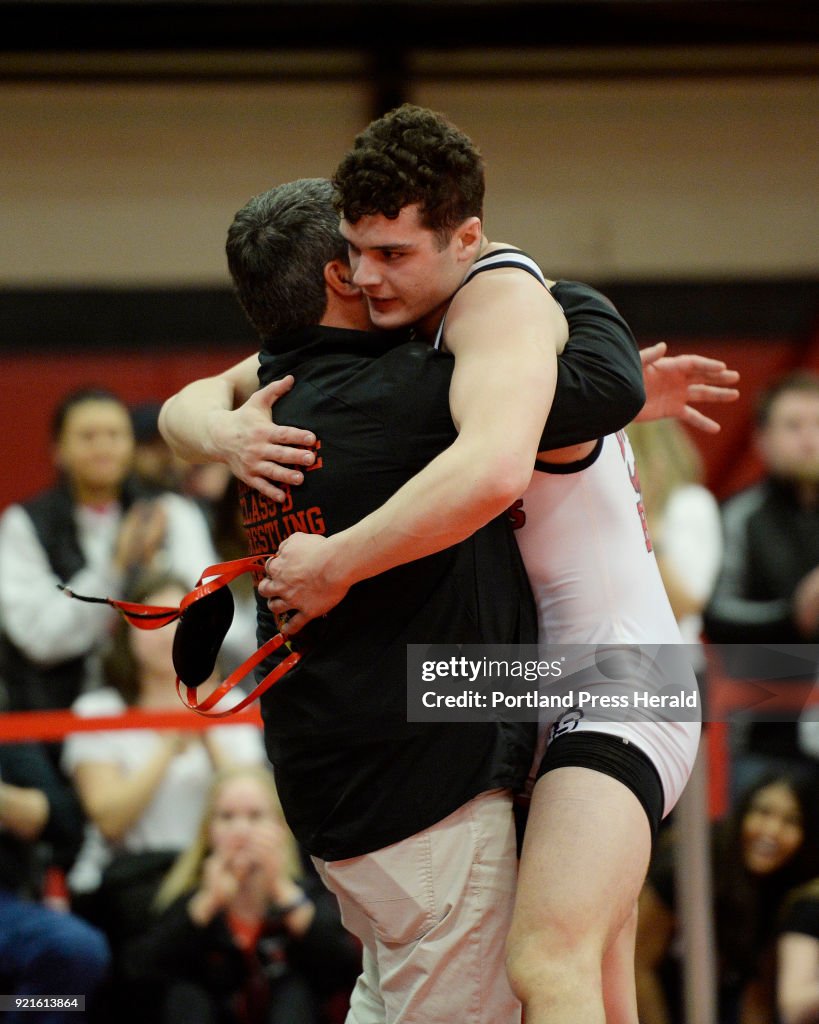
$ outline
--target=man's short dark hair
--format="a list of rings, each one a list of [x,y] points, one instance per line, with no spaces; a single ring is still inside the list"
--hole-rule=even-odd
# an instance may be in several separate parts
[[[482,217],[485,187],[483,158],[472,140],[440,113],[410,104],[405,104],[373,122],[356,137],[353,149],[343,158],[334,175],[337,208],[346,220],[353,224],[364,216],[380,214],[390,219],[397,218],[402,208],[415,204],[419,205],[423,225],[436,232],[444,243],[451,237],[452,231],[468,217]]]
[[[778,378],[769,386],[762,391],[756,404],[756,425],[763,430],[769,423],[772,408],[775,403],[783,394],[796,392],[806,394],[813,394],[819,399],[819,374],[810,370],[803,369],[790,372]]]
[[[323,272],[326,264],[335,259],[347,260],[347,245],[339,229],[339,218],[334,206],[332,184],[326,179],[300,179],[273,188],[252,198],[236,215],[228,231],[226,246],[227,260],[237,297],[248,319],[263,340],[279,334],[319,323],[325,312],[327,300]]]
[[[92,402],[112,403],[122,407],[126,414],[130,416],[130,411],[122,398],[108,389],[95,386],[84,386],[68,393],[60,400],[53,413],[51,423],[51,439],[56,442],[60,440],[68,418],[73,409],[85,403]]]

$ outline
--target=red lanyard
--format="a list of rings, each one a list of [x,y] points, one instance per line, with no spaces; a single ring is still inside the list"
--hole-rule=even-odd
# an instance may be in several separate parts
[[[88,597],[77,594],[65,586],[60,587],[67,595],[83,601],[108,604],[120,611],[131,624],[142,629],[157,629],[179,619],[174,645],[174,666],[177,672],[176,689],[185,706],[201,715],[218,718],[229,716],[243,710],[264,693],[300,660],[301,653],[292,650],[237,703],[222,709],[217,707],[225,696],[235,687],[263,660],[288,642],[280,632],[270,638],[228,676],[208,697],[200,701],[197,696],[197,686],[210,676],[218,649],[232,621],[233,601],[229,591],[225,592],[225,598],[214,599],[213,595],[245,572],[259,572],[270,556],[265,553],[208,566],[203,572],[196,586],[182,599],[178,608],[137,604],[105,598]],[[195,685],[186,669],[195,661],[197,670],[191,669],[197,680]],[[202,645],[207,648],[202,656]]]

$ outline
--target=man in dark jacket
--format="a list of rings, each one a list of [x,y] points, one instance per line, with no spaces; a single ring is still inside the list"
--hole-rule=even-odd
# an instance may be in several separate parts
[[[722,566],[704,620],[707,636],[714,643],[723,644],[727,670],[741,678],[755,678],[775,684],[814,676],[819,660],[819,374],[798,370],[779,379],[760,396],[757,412],[757,445],[767,472],[758,483],[727,500],[722,507],[724,549]],[[737,758],[734,784],[738,791],[753,783],[755,775],[776,764],[814,768],[815,760],[800,751],[795,721],[800,709],[793,708],[777,714],[778,721],[760,719],[749,722],[745,734],[735,736]],[[791,653],[782,655],[783,646],[790,647]]]

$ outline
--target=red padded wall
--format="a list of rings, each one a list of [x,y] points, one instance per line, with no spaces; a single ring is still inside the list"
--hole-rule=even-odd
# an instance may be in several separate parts
[[[74,352],[62,359],[53,354],[0,356],[0,436],[4,440],[3,472],[0,476],[0,509],[13,501],[29,496],[53,481],[49,427],[53,409],[67,392],[81,386],[99,386],[109,388],[130,403],[165,399],[194,377],[216,373],[242,358],[242,353],[231,348],[201,355],[186,351],[129,355]]]

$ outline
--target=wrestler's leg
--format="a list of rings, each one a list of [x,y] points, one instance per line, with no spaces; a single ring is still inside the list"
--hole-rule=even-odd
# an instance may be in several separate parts
[[[637,907],[636,902],[631,913],[613,941],[604,953],[602,968],[603,994],[607,1024],[632,1024],[638,1020],[635,975],[635,953],[637,922]]]
[[[548,771],[535,784],[522,853],[516,905],[508,945],[508,967],[512,986],[524,1005],[526,1024],[605,1024],[602,963],[610,950],[609,973],[616,967],[622,972],[622,949],[617,946],[630,927],[635,904],[647,870],[651,848],[651,830],[644,806],[624,783],[595,769],[571,766]],[[636,1016],[620,1018],[616,1024],[636,1024]]]

